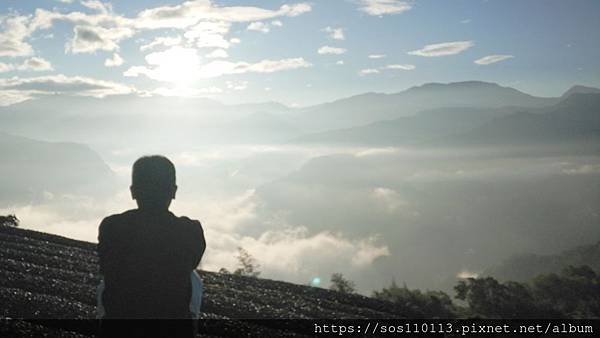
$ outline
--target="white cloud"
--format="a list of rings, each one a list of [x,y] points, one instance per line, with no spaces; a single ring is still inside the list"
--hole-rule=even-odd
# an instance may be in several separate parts
[[[110,12],[112,12],[112,4],[108,3],[104,3],[100,1],[96,0],[83,0],[79,3],[83,6],[101,13],[106,14]]]
[[[471,22],[473,20],[469,19],[463,19],[465,20],[461,20],[460,23],[463,24],[467,24]]]
[[[98,50],[114,51],[119,49],[119,42],[134,35],[134,30],[126,27],[120,27],[106,28],[99,26],[75,26],[73,30],[74,32],[74,36],[70,43],[67,44],[66,49],[74,54],[81,53],[92,53]]]
[[[226,87],[231,90],[235,90],[237,91],[246,89],[248,85],[248,81],[226,81]]]
[[[31,71],[49,71],[53,70],[53,68],[50,62],[42,58],[36,57],[32,57],[32,58],[25,60],[22,65],[18,66],[17,68],[18,70]]]
[[[279,20],[275,20],[271,21],[271,24],[272,26],[281,27],[283,26],[283,22]]]
[[[373,59],[379,59],[384,58],[387,56],[384,54],[372,54],[368,55],[368,58]]]
[[[34,15],[24,16],[13,15],[0,17],[0,25],[4,28],[0,34],[0,56],[24,56],[33,54],[33,47],[26,41],[37,30],[50,28],[55,21],[65,21],[74,25],[72,40],[66,44],[66,50],[73,53],[92,53],[98,50],[115,51],[119,49],[119,43],[143,30],[170,28],[175,29],[185,29],[188,42],[196,43],[198,47],[212,47],[227,48],[229,43],[224,35],[228,33],[230,22],[251,22],[286,16],[291,17],[297,16],[312,10],[308,3],[286,4],[276,10],[272,10],[249,6],[219,6],[208,0],[191,0],[172,6],[161,6],[144,10],[131,17],[115,14],[110,3],[96,0],[85,0],[80,3],[85,7],[91,9],[93,13],[85,13],[77,11],[62,13],[57,10],[36,9]],[[209,25],[216,22],[225,23],[227,29],[214,32],[209,36],[197,32],[199,28],[204,28],[201,24]],[[274,25],[280,25],[280,20],[274,20]]]
[[[407,207],[408,202],[401,198],[400,194],[396,191],[392,189],[383,187],[378,187],[373,189],[370,196],[389,212],[394,212],[403,207]]]
[[[399,70],[413,70],[417,67],[415,65],[409,64],[392,64],[385,66],[386,69]]]
[[[129,77],[137,77],[140,75],[144,75],[152,79],[165,82],[182,83],[186,83],[191,81],[198,76],[200,65],[200,60],[196,49],[175,46],[167,50],[159,52],[154,52],[146,55],[145,60],[150,66],[150,68],[143,66],[134,66],[125,71],[123,75]]]
[[[205,55],[206,58],[228,58],[229,56],[226,50],[222,49],[216,49],[213,51]]]
[[[8,64],[0,62],[0,73],[5,72],[12,71],[14,69],[14,65],[10,64]]]
[[[238,38],[232,38],[228,41],[232,44],[237,44],[241,43],[241,40]]]
[[[336,40],[345,40],[345,36],[343,28],[333,28],[329,26],[322,30],[328,33],[329,33],[329,37]]]
[[[335,63],[338,65],[344,65],[344,61],[343,60],[339,60]]]
[[[454,42],[449,42],[434,44],[426,45],[421,49],[409,52],[407,54],[428,57],[436,57],[443,56],[452,55],[460,53],[475,45],[472,41],[456,41]]]
[[[247,30],[252,31],[256,31],[264,33],[268,33],[270,31],[270,27],[269,25],[264,23],[265,22],[252,22],[247,26]]]
[[[213,87],[199,88],[182,87],[179,86],[175,88],[161,87],[157,88],[148,93],[148,96],[158,95],[162,96],[171,97],[202,97],[207,95],[218,94],[222,93],[223,91],[221,88],[212,86]]]
[[[21,56],[27,56],[33,54],[33,49],[31,45],[24,41],[32,32],[28,24],[30,19],[26,16],[0,16],[0,27],[2,27],[2,31],[0,31],[0,56],[16,57]]]
[[[146,60],[151,67],[137,66],[129,68],[124,74],[126,76],[135,77],[143,75],[156,80],[170,82],[182,82],[182,79],[211,78],[229,74],[256,73],[270,73],[283,70],[311,67],[313,65],[302,58],[293,58],[277,60],[263,60],[256,63],[240,62],[236,62],[221,60],[212,61],[206,64],[200,65],[196,50],[179,47],[174,47],[169,50],[163,52],[153,53],[146,56]]]
[[[270,73],[278,71],[310,67],[313,65],[302,58],[288,58],[290,59],[272,60],[263,60],[256,63],[240,62],[218,61],[214,61],[202,66],[200,72],[200,77],[216,77],[228,74],[257,73]]]
[[[144,51],[156,48],[157,47],[169,47],[173,46],[178,45],[182,42],[181,36],[176,36],[178,37],[157,37],[155,38],[150,42],[141,46],[140,47],[140,51]]]
[[[0,107],[4,106],[8,106],[29,100],[33,98],[33,96],[29,95],[28,94],[21,91],[9,90],[0,90]]]
[[[323,46],[318,49],[318,54],[336,54],[334,55],[344,54],[347,50],[343,48],[334,47],[328,46]]]
[[[99,98],[112,95],[129,94],[135,92],[135,89],[129,86],[113,82],[78,76],[71,77],[60,74],[54,75],[25,78],[16,77],[0,79],[0,91],[4,93],[1,104],[5,104],[8,99],[15,101],[23,101],[43,95],[56,94],[61,94],[79,96],[90,96]]]
[[[49,71],[54,70],[50,62],[42,58],[37,57],[33,57],[26,60],[21,64],[16,65],[14,64],[0,63],[0,73],[5,72],[17,70],[22,71]]]
[[[377,74],[381,72],[377,69],[363,69],[359,71],[359,75],[363,76],[366,75],[373,74]]]
[[[283,5],[277,10],[271,10],[249,6],[241,6],[223,7],[214,5],[211,1],[203,0],[198,0],[194,1],[188,1],[179,5],[171,6],[164,6],[143,10],[136,18],[136,26],[140,28],[183,28],[191,26],[201,21],[249,22],[270,19],[283,16],[293,17],[311,11],[311,6],[306,3],[301,3],[289,5]]]
[[[220,48],[225,49],[229,48],[231,42],[224,38],[231,28],[231,23],[224,21],[205,21],[197,24],[192,27],[188,28],[184,36],[189,44],[194,44],[199,48]]]
[[[107,67],[116,67],[121,65],[125,62],[124,61],[120,55],[116,53],[113,53],[112,57],[105,60],[104,65]]]
[[[413,7],[406,1],[390,0],[361,0],[361,7],[358,9],[369,15],[378,16],[389,14],[399,14],[408,11]]]
[[[490,55],[483,57],[474,61],[474,63],[475,63],[479,65],[487,65],[503,61],[515,57],[512,55]]]

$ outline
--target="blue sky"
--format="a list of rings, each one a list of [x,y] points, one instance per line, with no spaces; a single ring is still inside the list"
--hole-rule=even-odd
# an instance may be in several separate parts
[[[592,0],[455,0],[451,1],[339,0],[305,2],[299,1],[149,1],[3,0],[0,22],[0,104],[4,105],[52,93],[63,93],[101,97],[116,94],[206,96],[228,103],[263,101],[277,101],[291,105],[309,105],[369,91],[395,92],[428,82],[447,82],[469,80],[493,81],[541,96],[557,96],[574,84],[600,86],[599,2]]]

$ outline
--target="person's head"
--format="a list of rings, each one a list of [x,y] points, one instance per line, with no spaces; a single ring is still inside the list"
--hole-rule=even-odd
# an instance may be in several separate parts
[[[140,209],[147,209],[168,210],[172,199],[175,199],[175,195],[177,190],[175,168],[172,162],[164,156],[156,155],[151,156],[145,156],[140,158],[134,163],[132,171],[132,184],[130,188],[132,198],[136,200],[137,204]]]

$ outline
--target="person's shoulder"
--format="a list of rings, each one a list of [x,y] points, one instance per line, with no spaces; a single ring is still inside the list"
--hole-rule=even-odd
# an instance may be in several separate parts
[[[121,213],[110,215],[104,218],[101,223],[101,226],[113,226],[114,224],[118,224],[127,223],[135,215],[136,211],[137,210],[133,209]]]
[[[184,226],[191,227],[196,227],[201,226],[201,224],[199,220],[188,218],[190,217],[184,216],[175,216],[177,220],[178,223]]]

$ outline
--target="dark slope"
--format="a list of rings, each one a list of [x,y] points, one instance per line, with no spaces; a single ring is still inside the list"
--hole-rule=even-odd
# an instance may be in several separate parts
[[[15,228],[0,227],[0,318],[46,319],[51,318],[93,318],[95,314],[95,289],[98,282],[96,248],[95,244],[43,233]],[[264,318],[398,318],[406,316],[420,316],[415,310],[407,311],[393,304],[358,295],[347,295],[323,289],[270,280],[199,271],[205,285],[205,295],[203,301],[203,318],[257,319]],[[51,333],[52,329],[40,327],[39,322],[22,321],[0,322],[0,335],[4,336],[12,330],[28,332],[38,336],[40,332]],[[240,334],[273,329],[256,326],[257,324],[242,323],[234,325]]]

